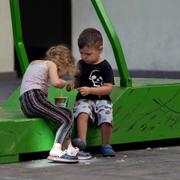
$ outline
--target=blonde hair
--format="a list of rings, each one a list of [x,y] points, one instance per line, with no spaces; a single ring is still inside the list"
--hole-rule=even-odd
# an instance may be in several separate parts
[[[48,60],[53,62],[57,65],[58,73],[59,76],[68,75],[73,76],[75,72],[76,67],[75,62],[76,62],[75,59],[72,54],[70,50],[70,49],[63,45],[55,45],[57,46],[53,46],[48,49],[45,55],[45,60]]]

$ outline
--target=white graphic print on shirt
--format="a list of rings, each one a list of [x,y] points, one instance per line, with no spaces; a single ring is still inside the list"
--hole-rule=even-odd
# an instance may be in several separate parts
[[[103,84],[103,79],[101,75],[99,70],[94,70],[90,73],[89,80],[93,81],[92,82],[94,87],[101,87]]]

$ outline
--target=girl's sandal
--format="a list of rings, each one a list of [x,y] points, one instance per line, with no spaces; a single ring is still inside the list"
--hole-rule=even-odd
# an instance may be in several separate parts
[[[52,161],[55,162],[71,163],[78,163],[79,161],[78,162],[78,157],[77,156],[73,156],[66,150],[62,151],[59,155],[55,156],[49,155],[47,159]]]

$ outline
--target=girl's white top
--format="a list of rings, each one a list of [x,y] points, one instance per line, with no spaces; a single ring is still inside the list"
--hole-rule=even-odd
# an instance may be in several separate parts
[[[31,63],[28,67],[23,77],[22,83],[20,89],[20,95],[21,95],[26,92],[33,89],[39,89],[43,91],[43,92],[47,94],[48,92],[48,87],[49,77],[47,64],[45,62],[39,63]]]

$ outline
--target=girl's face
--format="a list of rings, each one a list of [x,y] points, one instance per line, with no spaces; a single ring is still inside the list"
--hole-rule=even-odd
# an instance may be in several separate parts
[[[81,57],[87,64],[97,64],[101,61],[101,57],[102,47],[98,48],[90,47],[85,46],[84,48],[80,49],[79,49]]]

